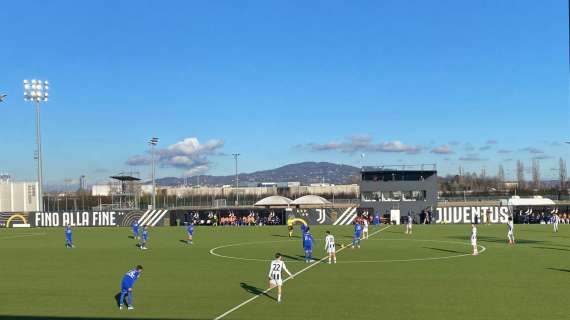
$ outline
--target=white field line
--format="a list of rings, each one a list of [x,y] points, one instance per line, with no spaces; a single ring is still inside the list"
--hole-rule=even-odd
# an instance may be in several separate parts
[[[0,237],[0,240],[12,239],[28,237],[41,236],[43,236],[47,234],[45,233],[35,233],[33,234],[23,234],[10,236]]]
[[[214,320],[219,320],[223,318],[258,298],[262,295],[266,294],[274,288],[270,288],[265,290],[262,292],[248,299],[216,317]],[[328,258],[328,254],[326,256],[319,260],[310,264],[310,265],[293,274],[294,275],[282,281],[284,283],[292,279],[314,267],[320,264]],[[391,227],[390,225],[376,231],[369,235],[369,237],[373,236],[378,233]],[[345,246],[336,251],[339,253],[343,250],[350,246]]]

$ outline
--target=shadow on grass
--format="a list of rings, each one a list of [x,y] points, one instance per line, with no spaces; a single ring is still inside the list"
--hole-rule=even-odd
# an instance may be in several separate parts
[[[121,292],[117,293],[114,297],[117,308],[121,305],[120,298],[121,293],[119,293]],[[125,302],[124,300],[123,302]]]
[[[484,236],[479,236],[477,241],[486,242],[502,243],[506,244],[507,242],[506,236],[505,238],[501,238]],[[516,239],[517,244],[535,244],[544,243],[547,241],[538,240]],[[464,240],[465,242],[469,242],[469,236],[448,236],[447,238],[451,239]]]
[[[565,272],[570,273],[570,269],[553,268],[552,268],[550,267],[545,269],[556,271]]]
[[[271,235],[274,237],[289,238],[296,238],[300,239],[302,237],[294,235],[291,237],[290,237],[287,235],[280,235],[275,234]]]
[[[443,252],[454,253],[464,254],[468,252],[465,252],[459,251],[446,249],[438,248],[428,247],[424,247],[422,248],[429,249]]]
[[[284,257],[283,258],[299,261],[303,261],[304,260],[304,256],[300,256],[300,255],[293,256],[285,254],[280,254]]]
[[[570,252],[570,249],[558,248],[550,247],[546,247],[542,246],[544,247],[533,247],[531,248],[542,249],[552,250],[561,251],[566,251]]]
[[[252,286],[243,282],[241,282],[240,285],[240,287],[249,293],[255,295],[262,295],[270,299],[275,300],[277,300],[275,298],[267,294],[264,290],[254,286]]]

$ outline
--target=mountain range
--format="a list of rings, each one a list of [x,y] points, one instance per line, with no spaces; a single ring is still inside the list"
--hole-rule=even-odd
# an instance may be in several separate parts
[[[359,175],[360,169],[356,167],[348,165],[325,162],[300,162],[302,163],[290,164],[273,169],[253,172],[251,173],[239,173],[239,178],[240,184],[247,185],[265,182],[299,182],[303,185],[307,185],[313,183],[321,183],[340,184],[355,183]],[[171,186],[187,184],[196,185],[230,185],[235,184],[235,175],[218,176],[210,175],[201,175],[188,178],[166,177],[157,179],[156,184],[164,186]]]

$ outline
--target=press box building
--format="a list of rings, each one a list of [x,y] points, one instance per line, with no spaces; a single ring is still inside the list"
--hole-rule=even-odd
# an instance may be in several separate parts
[[[361,169],[360,194],[360,211],[367,211],[370,213],[378,213],[382,216],[390,214],[391,210],[399,210],[401,216],[406,216],[409,212],[417,223],[420,219],[420,213],[425,209],[431,209],[434,213],[437,205],[437,173],[435,165],[427,165],[407,166],[392,166],[364,167]]]

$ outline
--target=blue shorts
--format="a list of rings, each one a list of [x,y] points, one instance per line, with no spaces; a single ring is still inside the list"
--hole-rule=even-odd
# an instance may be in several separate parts
[[[121,293],[128,293],[129,289],[132,289],[127,287],[122,287],[121,289]]]
[[[311,251],[312,250],[312,246],[306,246],[305,244],[304,249],[306,251]]]
[[[188,232],[188,236],[193,236],[193,232]]]
[[[353,236],[357,239],[359,239],[361,237],[361,233],[357,233]]]
[[[72,236],[69,235],[68,237],[66,234],[66,240],[68,241],[72,241]]]
[[[136,236],[140,235],[139,234],[139,232],[137,231],[133,231],[133,234]]]

